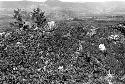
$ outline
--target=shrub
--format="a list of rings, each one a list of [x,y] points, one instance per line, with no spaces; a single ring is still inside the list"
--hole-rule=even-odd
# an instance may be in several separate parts
[[[10,24],[12,29],[11,31],[7,31],[6,30],[4,34],[1,34],[0,43],[0,62],[1,62],[2,59],[3,64],[2,62],[0,66],[1,73],[0,74],[9,79],[8,83],[14,81],[16,84],[17,82],[24,83],[37,83],[35,84],[43,83],[43,81],[50,84],[53,82],[61,82],[74,81],[71,79],[75,79],[75,82],[80,83],[85,81],[82,80],[89,80],[89,78],[94,77],[91,79],[95,80],[101,76],[105,75],[100,74],[106,72],[107,69],[103,66],[103,60],[105,60],[106,56],[110,54],[112,52],[106,52],[106,53],[105,57],[101,57],[105,54],[99,50],[99,45],[101,45],[102,43],[103,48],[107,41],[106,49],[105,51],[107,51],[107,45],[110,51],[110,46],[112,47],[113,46],[114,50],[118,48],[117,52],[118,53],[125,53],[123,52],[124,48],[122,43],[116,46],[117,48],[114,48],[113,44],[112,46],[107,42],[109,34],[111,34],[110,31],[113,32],[112,29],[104,28],[103,29],[99,28],[92,36],[88,36],[87,33],[92,29],[86,29],[86,27],[82,25],[79,21],[61,21],[54,23],[58,26],[50,31],[49,30],[45,31],[47,26],[46,26],[48,22],[47,17],[45,16],[43,11],[38,8],[34,10],[30,13],[25,13],[28,14],[32,14],[27,19],[23,16],[21,11],[22,10],[18,9],[14,11],[14,16],[15,22]],[[59,66],[63,66],[64,69],[61,71],[58,70]],[[119,60],[123,57],[120,55],[118,55],[122,57],[117,57],[118,61]],[[13,76],[13,78],[9,78],[8,76]],[[121,60],[122,64],[125,61]],[[59,75],[63,73],[62,77]],[[70,68],[67,66],[71,66]]]

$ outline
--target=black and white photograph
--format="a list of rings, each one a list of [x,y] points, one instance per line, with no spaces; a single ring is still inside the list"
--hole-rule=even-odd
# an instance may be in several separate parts
[[[125,84],[125,0],[0,0],[0,84]]]

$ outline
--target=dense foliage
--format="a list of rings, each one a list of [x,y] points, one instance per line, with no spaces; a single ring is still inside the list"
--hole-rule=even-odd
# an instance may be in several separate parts
[[[56,26],[54,26],[54,28],[48,30],[47,22],[49,22],[44,14],[45,13],[38,8],[33,10],[34,11],[28,14],[31,14],[28,19],[23,18],[22,13],[21,15],[21,10],[15,10],[14,12],[14,16],[15,22],[11,24],[11,28],[14,28],[10,31],[6,31],[5,33],[1,34],[0,41],[0,83],[3,84],[102,84],[109,83],[109,79],[105,79],[107,78],[107,74],[111,74],[108,72],[110,71],[116,75],[115,81],[111,80],[114,84],[120,81],[125,82],[119,78],[122,77],[124,73],[124,69],[125,64],[124,57],[124,51],[125,47],[124,40],[124,36],[121,31],[117,30],[114,28],[102,27],[104,28],[95,28],[90,24],[89,26],[85,26],[80,23],[82,22],[76,21],[62,21],[56,22]],[[106,46],[106,50],[103,51],[99,49],[99,48],[100,43],[101,44]],[[120,38],[111,37],[111,35],[115,35],[116,33],[119,37]]]

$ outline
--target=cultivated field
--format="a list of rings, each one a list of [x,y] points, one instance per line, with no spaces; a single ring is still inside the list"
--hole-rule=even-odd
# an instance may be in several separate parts
[[[53,20],[53,21],[49,19],[45,16],[43,11],[38,8],[31,11],[31,15],[27,15],[30,13],[25,13],[20,10],[15,10],[13,14],[7,15],[1,15],[0,20],[0,78],[0,84],[125,84],[125,35],[125,25],[124,18],[120,19],[120,20],[116,17],[104,19],[103,15],[101,19],[100,16],[95,16],[91,18],[86,19],[86,17],[82,18],[83,19],[77,18],[70,19],[64,20]]]

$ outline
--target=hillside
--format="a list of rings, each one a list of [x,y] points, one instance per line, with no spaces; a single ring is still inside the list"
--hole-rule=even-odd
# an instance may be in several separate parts
[[[90,14],[125,14],[125,2],[116,1],[112,2],[94,2],[78,3],[68,2],[64,2],[57,0],[47,0],[47,1],[43,3],[44,2],[39,2],[23,1],[12,1],[14,2],[6,1],[1,1],[0,3],[0,7],[1,9],[6,8],[6,9],[11,8],[32,8],[34,6],[38,6],[44,9],[45,10],[50,11],[54,9],[54,10],[58,10],[61,9],[59,10],[63,9],[61,8],[68,9],[72,10],[80,14],[88,15],[88,14],[92,15]]]
[[[48,5],[48,6],[55,7],[65,8],[69,8],[78,12],[83,13],[87,15],[88,14],[124,14],[125,12],[125,5],[124,7],[125,3],[125,2],[116,1],[112,2],[103,2],[105,3],[101,2],[93,2],[79,3],[67,2],[63,2],[56,0],[49,0],[44,3]]]

